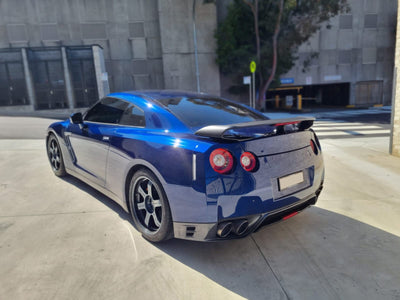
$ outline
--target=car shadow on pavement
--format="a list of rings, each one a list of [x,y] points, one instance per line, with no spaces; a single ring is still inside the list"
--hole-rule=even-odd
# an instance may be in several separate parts
[[[400,238],[397,236],[351,218],[317,207],[312,207],[290,220],[263,228],[258,232],[244,239],[210,243],[176,240],[154,245],[170,256],[207,277],[230,291],[248,299],[276,299],[280,298],[299,299],[356,299],[360,298],[379,299],[398,299],[400,295],[400,256]]]
[[[84,182],[77,178],[72,176],[65,176],[63,177],[59,177],[63,180],[85,192],[89,194],[112,210],[116,212],[121,218],[121,219],[125,220],[129,222],[134,226],[134,224],[132,220],[130,215],[118,204],[110,198],[100,192]]]
[[[349,217],[314,206],[289,220],[271,225],[245,238],[218,242],[199,242],[174,239],[158,244],[144,244],[158,249],[181,264],[173,268],[184,270],[184,279],[180,284],[187,287],[179,289],[178,295],[182,298],[199,298],[191,293],[200,293],[209,298],[219,298],[211,293],[223,287],[226,291],[225,296],[234,294],[249,299],[400,299],[400,238],[396,235]],[[112,200],[83,182],[71,176],[66,176],[64,180],[89,194],[101,202],[135,227],[129,214]],[[174,279],[160,278],[156,280],[172,280],[166,286],[183,279],[171,272]],[[215,283],[214,285],[205,284],[199,273]],[[200,281],[190,283],[191,279]],[[186,271],[187,266],[193,271]]]

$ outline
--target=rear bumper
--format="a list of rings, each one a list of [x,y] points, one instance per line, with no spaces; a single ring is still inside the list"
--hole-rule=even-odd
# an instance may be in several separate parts
[[[241,238],[246,236],[254,232],[267,225],[283,220],[286,216],[300,212],[311,205],[316,204],[319,195],[322,189],[322,183],[316,193],[302,199],[290,205],[285,206],[278,209],[261,214],[242,217],[223,221],[219,223],[186,223],[174,222],[174,238],[199,241],[216,241]],[[232,223],[232,230],[226,236],[222,237],[218,234],[218,229],[223,225],[228,223]],[[247,220],[248,224],[245,230],[239,233],[237,231],[239,223],[243,223],[243,220]]]

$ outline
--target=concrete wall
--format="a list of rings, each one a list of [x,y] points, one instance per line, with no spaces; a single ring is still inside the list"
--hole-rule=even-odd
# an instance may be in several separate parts
[[[348,0],[351,7],[349,14],[340,15],[330,20],[330,30],[325,25],[307,42],[300,47],[298,53],[299,58],[295,67],[282,77],[295,78],[295,85],[307,85],[307,78],[314,84],[351,83],[350,104],[358,104],[357,101],[362,102],[362,99],[357,99],[357,84],[372,81],[380,82],[382,89],[382,98],[379,104],[390,105],[392,92],[392,83],[395,37],[395,31],[397,16],[397,0]],[[303,73],[303,63],[314,51],[320,55],[312,61],[307,71]]]
[[[85,45],[98,44],[103,47],[107,71],[109,75],[111,90],[116,91],[149,88],[164,88],[163,69],[157,6],[157,0],[115,0],[111,1],[101,0],[42,0],[38,1],[20,0],[2,0],[0,4],[0,48],[28,46],[77,45]]]
[[[390,147],[390,152],[394,155],[400,157],[400,10],[397,16],[397,35],[396,40],[395,59],[394,84],[393,92],[392,113],[392,131]],[[400,6],[400,0],[399,1],[398,1]]]
[[[159,0],[159,17],[161,32],[162,54],[163,60],[165,88],[170,89],[197,90],[195,65],[192,12],[193,8],[193,2],[186,0]],[[214,34],[217,24],[217,13],[215,4],[203,4],[201,0],[197,0],[196,11],[196,20],[198,51],[200,82],[200,91],[218,95],[220,94],[219,70],[215,62],[215,43]]]
[[[179,0],[39,0],[0,0],[0,48],[72,45],[86,45],[99,44],[104,50],[105,65],[109,78],[111,92],[136,89],[152,89],[175,88],[187,90],[196,90],[195,80],[192,20],[192,1]],[[197,14],[199,59],[202,91],[219,94],[219,71],[215,63],[214,53],[215,46],[213,35],[216,25],[216,7],[212,4],[203,5],[201,0],[197,0]]]

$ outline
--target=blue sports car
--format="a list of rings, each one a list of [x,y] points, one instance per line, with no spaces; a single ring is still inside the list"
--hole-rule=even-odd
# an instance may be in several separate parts
[[[311,128],[314,118],[297,118],[278,120],[271,120],[252,108],[222,98],[201,94],[173,91],[136,91],[111,94],[99,101],[84,113],[75,113],[66,121],[53,123],[48,129],[46,141],[48,158],[56,176],[70,174],[90,185],[114,200],[130,213],[137,228],[147,240],[157,242],[173,238],[203,241],[221,240],[242,237],[252,233],[264,225],[290,218],[308,206],[315,204],[322,189],[324,177],[324,165],[318,138]]]

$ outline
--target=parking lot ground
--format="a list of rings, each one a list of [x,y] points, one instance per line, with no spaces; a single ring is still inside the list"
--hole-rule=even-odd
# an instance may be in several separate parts
[[[127,213],[111,200],[73,177],[61,179],[53,175],[46,157],[44,140],[41,136],[50,120],[39,119],[20,132],[19,139],[11,139],[3,134],[0,144],[0,299],[241,299],[400,299],[400,159],[387,155],[388,137],[361,137],[321,140],[326,166],[325,187],[317,205],[286,221],[267,227],[244,239],[214,243],[204,243],[176,240],[160,244],[152,244],[143,239],[133,226]],[[20,120],[10,119],[6,121],[0,117],[0,122],[15,122],[9,129],[15,131]],[[37,133],[30,133],[30,126]]]

